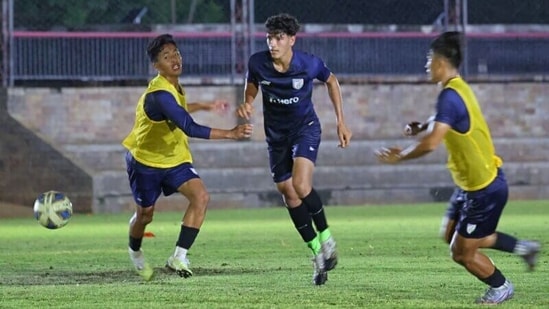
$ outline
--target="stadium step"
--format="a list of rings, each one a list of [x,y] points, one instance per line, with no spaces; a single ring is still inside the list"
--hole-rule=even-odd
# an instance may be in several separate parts
[[[318,167],[315,171],[315,187],[321,190],[333,190],[337,191],[354,190],[396,190],[432,189],[452,187],[452,182],[448,172],[443,164],[424,164],[422,165],[378,165],[346,167],[332,166]],[[231,194],[239,193],[244,194],[253,194],[274,191],[274,186],[267,168],[198,168],[198,172],[205,183],[210,193]],[[547,163],[509,163],[505,165],[505,170],[509,183],[514,186],[549,185],[549,162]],[[121,196],[129,194],[128,180],[125,171],[113,170],[99,172],[94,175],[94,195],[100,198],[111,196]]]
[[[445,201],[452,190],[453,185],[445,165],[446,154],[443,146],[431,154],[421,159],[394,165],[380,165],[374,155],[374,150],[383,146],[406,145],[412,142],[407,138],[391,141],[356,141],[347,149],[337,149],[337,141],[330,140],[322,143],[315,171],[314,185],[327,203],[340,204],[383,203],[429,201]],[[211,207],[251,207],[281,205],[282,201],[273,184],[270,176],[266,146],[264,142],[200,142],[191,144],[197,170],[206,185],[211,196]],[[133,209],[133,203],[125,169],[124,156],[125,151],[120,144],[97,145],[65,145],[64,150],[67,156],[83,166],[93,175],[94,211],[111,212]],[[549,138],[539,139],[497,139],[495,143],[499,153],[504,153],[504,167],[511,189],[511,198],[531,197],[537,192],[547,192],[539,187],[549,185],[549,163],[544,158],[549,149]],[[159,204],[186,205],[186,201],[177,194],[167,199],[160,199]]]
[[[454,188],[450,186],[428,188],[424,187],[412,188],[381,188],[361,189],[357,188],[339,189],[317,189],[320,196],[326,206],[347,205],[365,205],[431,202],[447,202]],[[274,189],[262,192],[236,192],[232,193],[210,192],[210,202],[208,206],[210,209],[223,208],[250,208],[283,206],[282,197]],[[121,195],[102,196],[95,202],[93,208],[95,213],[117,213],[123,211],[132,211],[135,206],[132,196],[129,192]],[[549,192],[541,189],[547,186],[531,185],[522,185],[516,186],[510,185],[510,200],[533,199],[549,199]],[[182,195],[175,194],[167,198],[163,197],[159,199],[156,205],[157,209],[183,211],[189,203]],[[444,208],[440,209],[443,214]]]
[[[212,141],[202,142],[191,142],[191,148],[193,152],[194,164],[197,168],[209,168],[213,167],[226,168],[257,167],[264,168],[268,166],[268,155],[265,142],[226,142]],[[353,141],[349,147],[343,150],[337,148],[337,141],[329,140],[322,143],[317,163],[318,166],[354,166],[377,165],[377,161],[373,153],[378,147],[398,145],[404,146],[412,143],[412,139]],[[94,144],[88,145],[68,144],[63,146],[65,153],[72,159],[88,168],[95,171],[124,170],[125,166],[124,158],[125,150],[120,144]],[[522,139],[495,139],[497,153],[504,154],[503,158],[505,162],[537,162],[546,160],[546,155],[549,151],[549,138],[532,138]],[[410,162],[410,164],[425,164],[444,163],[446,159],[446,152],[442,146],[433,153],[423,158]]]

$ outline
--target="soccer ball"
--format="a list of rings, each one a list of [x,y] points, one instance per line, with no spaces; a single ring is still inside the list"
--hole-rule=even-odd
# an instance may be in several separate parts
[[[48,191],[39,195],[35,201],[34,206],[34,216],[41,225],[49,229],[57,229],[65,226],[68,222],[72,215],[72,203],[66,195],[57,191]]]

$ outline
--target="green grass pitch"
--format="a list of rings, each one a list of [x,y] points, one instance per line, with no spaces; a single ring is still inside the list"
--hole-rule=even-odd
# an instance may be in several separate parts
[[[329,273],[329,280],[325,286],[318,287],[311,284],[312,266],[309,253],[293,226],[284,208],[225,210],[210,210],[198,238],[189,255],[194,276],[186,280],[164,270],[164,262],[173,251],[182,213],[157,212],[153,223],[148,228],[156,237],[144,239],[143,248],[149,263],[155,268],[156,274],[152,281],[144,282],[134,273],[127,254],[127,235],[129,214],[105,215],[75,215],[67,226],[59,230],[47,230],[34,221],[30,208],[28,218],[0,219],[0,308],[309,308],[472,308],[474,299],[485,291],[484,285],[451,260],[448,247],[438,236],[439,224],[446,204],[434,203],[417,205],[365,206],[342,206],[326,208],[332,232],[338,242],[340,259],[338,267]],[[511,202],[507,206],[498,229],[521,238],[539,239],[544,247],[536,272],[527,272],[522,261],[516,256],[491,250],[487,251],[498,267],[516,285],[515,297],[500,307],[505,308],[549,308],[549,258],[546,252],[549,245],[549,205],[547,201]]]

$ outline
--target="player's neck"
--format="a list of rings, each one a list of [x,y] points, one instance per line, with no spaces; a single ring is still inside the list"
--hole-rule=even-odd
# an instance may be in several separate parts
[[[453,79],[460,76],[458,71],[456,70],[450,70],[452,71],[448,71],[447,73],[441,81],[441,83],[443,87],[445,86]]]
[[[281,57],[277,59],[273,59],[273,65],[276,71],[280,72],[281,73],[285,73],[289,69],[292,57],[293,57],[293,51],[290,49],[286,54]]]
[[[179,86],[179,81],[177,76],[169,76],[163,75],[164,78],[177,89]]]

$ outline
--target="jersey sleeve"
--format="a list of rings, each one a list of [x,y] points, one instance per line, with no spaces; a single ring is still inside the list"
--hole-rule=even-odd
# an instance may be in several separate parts
[[[246,73],[246,83],[252,83],[257,86],[259,83],[257,76],[255,72],[254,61],[254,57],[250,57],[249,61],[248,62],[248,69]]]
[[[323,60],[318,57],[314,56],[312,61],[313,65],[313,72],[315,72],[314,78],[315,78],[323,82],[327,81],[331,74],[331,70],[327,67]]]
[[[459,95],[455,90],[450,88],[445,88],[439,95],[436,107],[436,113],[434,121],[444,123],[449,125],[453,128],[456,128],[463,118],[467,116],[467,112],[465,104]]]
[[[187,136],[196,138],[209,139],[211,128],[197,124],[194,121],[190,114],[181,106],[177,102],[171,93],[164,91],[156,91],[146,95],[144,105],[145,112],[149,118],[155,121],[159,121],[168,120],[172,122],[186,134]]]

